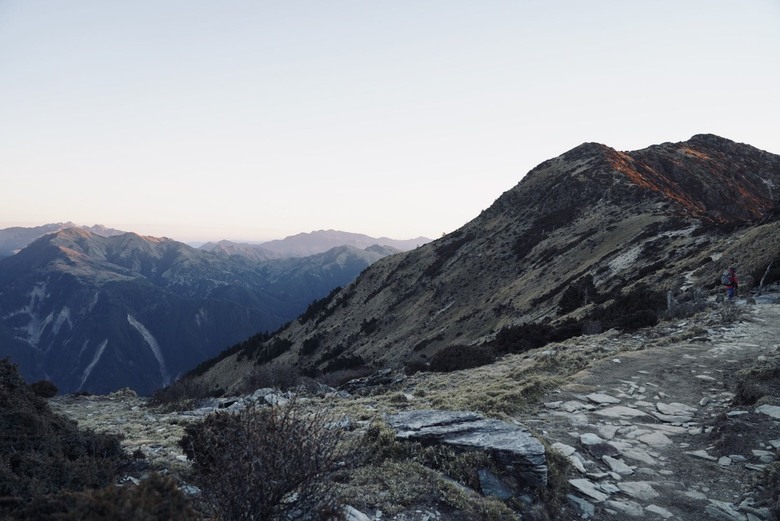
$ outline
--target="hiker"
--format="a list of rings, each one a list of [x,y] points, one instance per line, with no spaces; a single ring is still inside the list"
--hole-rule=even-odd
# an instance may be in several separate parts
[[[735,294],[738,288],[738,280],[735,267],[730,267],[722,276],[722,283],[725,287],[728,301],[731,302],[733,301]]]

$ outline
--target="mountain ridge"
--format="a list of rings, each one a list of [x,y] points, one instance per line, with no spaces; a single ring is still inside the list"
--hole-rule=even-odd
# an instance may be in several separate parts
[[[263,242],[258,244],[238,243],[226,240],[204,244],[199,248],[225,255],[241,255],[258,260],[268,260],[276,258],[297,257],[307,256],[322,253],[336,246],[348,245],[363,249],[376,245],[392,247],[399,251],[406,251],[431,241],[421,236],[416,238],[401,240],[385,237],[375,238],[367,235],[330,229],[299,233],[281,239]]]
[[[273,363],[298,367],[308,374],[318,374],[338,360],[347,364],[397,368],[409,363],[424,364],[442,349],[453,344],[482,345],[504,328],[539,322],[560,324],[568,318],[581,319],[597,306],[591,299],[564,313],[558,308],[562,293],[592,284],[600,298],[611,299],[643,287],[680,293],[694,286],[712,288],[724,264],[737,264],[742,272],[756,277],[778,253],[776,221],[762,221],[777,205],[770,189],[780,185],[780,156],[714,136],[698,135],[686,142],[656,145],[634,152],[619,152],[602,144],[586,143],[540,164],[474,219],[452,233],[408,252],[380,260],[324,305],[313,320],[293,322],[275,336],[289,343],[290,349],[273,358]],[[226,389],[241,385],[239,380],[252,368],[226,357],[202,378],[211,385]],[[315,340],[318,347],[314,352],[302,348]],[[765,247],[750,249],[745,245],[763,241]],[[735,227],[745,231],[739,235],[728,235]]]
[[[261,331],[271,331],[300,314],[312,300],[326,296],[333,288],[349,283],[361,270],[390,252],[342,246],[313,256],[273,260],[259,263],[241,257],[225,258],[167,238],[146,237],[131,233],[106,237],[72,227],[39,238],[13,256],[0,259],[0,356],[10,356],[19,364],[26,379],[51,378],[63,392],[82,390],[105,393],[126,385],[146,394],[230,345]]]

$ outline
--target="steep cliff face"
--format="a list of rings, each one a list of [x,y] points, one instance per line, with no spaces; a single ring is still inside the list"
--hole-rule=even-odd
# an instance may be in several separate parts
[[[627,291],[643,283],[659,289],[677,289],[689,285],[711,286],[725,263],[736,263],[744,270],[756,270],[778,252],[771,248],[748,259],[743,252],[733,249],[736,236],[724,234],[724,228],[753,227],[753,240],[771,240],[777,224],[760,224],[776,204],[772,197],[780,183],[780,157],[714,136],[703,135],[682,143],[666,143],[635,152],[619,152],[603,145],[588,143],[539,165],[475,219],[449,235],[411,251],[386,258],[370,267],[351,285],[277,334],[291,347],[273,362],[291,364],[310,372],[325,371],[332,367],[361,363],[375,367],[399,366],[413,359],[425,359],[449,344],[481,344],[505,326],[566,318],[557,305],[563,291],[589,275],[600,293]],[[226,389],[251,367],[229,356],[205,376]]]

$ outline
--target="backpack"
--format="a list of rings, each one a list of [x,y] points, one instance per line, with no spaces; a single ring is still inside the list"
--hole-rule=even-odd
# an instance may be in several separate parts
[[[721,284],[727,286],[733,285],[732,284],[731,275],[729,271],[727,270],[726,272],[725,270],[721,276]]]

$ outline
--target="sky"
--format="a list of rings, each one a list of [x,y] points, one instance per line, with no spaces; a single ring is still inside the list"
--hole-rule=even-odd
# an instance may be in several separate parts
[[[651,2],[590,0],[218,0],[0,0],[0,228],[69,221],[188,241],[229,240],[263,241],[324,228],[395,238],[438,237],[470,221],[535,166],[584,142],[599,142],[620,150],[634,150],[665,142],[683,141],[698,133],[712,133],[780,154],[780,0],[655,0]]]

